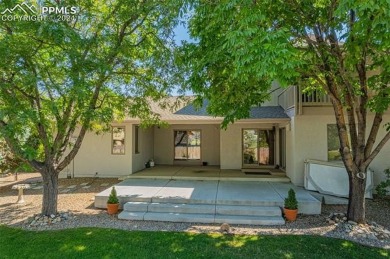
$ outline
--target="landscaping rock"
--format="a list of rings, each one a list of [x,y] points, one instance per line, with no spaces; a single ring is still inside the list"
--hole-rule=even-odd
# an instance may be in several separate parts
[[[73,214],[70,212],[62,212],[58,213],[56,215],[52,214],[49,216],[36,215],[25,221],[25,224],[29,227],[49,226],[53,224],[54,224],[76,217],[72,217]]]
[[[373,240],[386,240],[390,239],[390,231],[389,231],[375,222],[371,222],[371,224],[358,224],[353,221],[347,221],[347,216],[343,213],[332,213],[326,218],[326,222],[330,225],[334,225],[348,236],[354,238],[358,239]]]
[[[346,221],[347,219],[345,214],[343,213],[332,213],[326,218],[326,222],[331,225],[335,225],[333,224],[338,223],[341,222],[342,223]]]

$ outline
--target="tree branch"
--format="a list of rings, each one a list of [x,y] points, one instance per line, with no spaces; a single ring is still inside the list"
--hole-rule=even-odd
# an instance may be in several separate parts
[[[378,144],[371,154],[368,157],[364,162],[362,166],[363,167],[365,167],[369,165],[376,156],[381,150],[388,141],[389,141],[390,137],[390,131],[388,131],[386,135],[383,138]]]
[[[383,114],[381,113],[376,113],[374,118],[370,133],[369,132],[369,137],[368,137],[364,152],[364,156],[365,160],[368,158],[372,151],[381,123],[383,118]]]

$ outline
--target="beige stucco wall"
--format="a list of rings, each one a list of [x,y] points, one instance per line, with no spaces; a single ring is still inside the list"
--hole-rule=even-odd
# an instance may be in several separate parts
[[[245,123],[236,123],[228,126],[227,130],[221,130],[220,136],[221,140],[220,142],[221,154],[221,169],[242,169],[242,130],[245,129],[259,128],[262,129],[272,129],[273,124],[246,123]]]
[[[304,169],[304,159],[315,159],[327,161],[327,124],[335,124],[335,119],[331,108],[308,108],[304,111],[304,115],[299,115],[291,119],[291,130],[287,130],[287,145],[288,149],[287,156],[287,174],[293,183],[301,186],[303,185]],[[374,183],[377,184],[384,179],[383,170],[390,167],[390,143],[387,143],[380,153],[371,164],[370,167],[374,172]],[[383,137],[385,133],[385,129],[382,127],[379,132],[377,142],[379,142],[379,138]],[[383,121],[390,122],[390,115],[386,114]],[[367,121],[371,123],[374,115],[368,115]],[[370,129],[370,124],[367,130],[367,137]]]
[[[147,129],[144,129],[140,127],[139,130],[139,153],[135,154],[135,145],[132,145],[132,157],[133,159],[132,164],[132,168],[133,172],[136,172],[145,168],[145,163],[154,157],[154,130],[152,127]],[[132,143],[135,143],[135,125],[132,125],[132,131],[133,129],[132,136]]]
[[[208,162],[209,165],[220,165],[220,129],[218,124],[212,124],[208,125],[204,124],[205,125],[171,125],[167,127],[154,127],[154,159],[157,164],[163,164],[170,165],[174,164],[174,130],[201,130],[201,161],[195,162],[195,163],[200,164],[204,161],[204,162]],[[195,164],[194,161],[188,161],[188,164]],[[186,163],[185,161],[180,163]]]
[[[111,132],[97,135],[96,133],[90,132],[86,133],[80,149],[74,160],[74,173],[75,177],[93,177],[97,171],[99,177],[117,177],[130,174],[132,170],[132,163],[131,159],[132,149],[132,125],[128,123],[121,123],[119,124],[113,124],[113,126],[125,126],[125,155],[113,155],[111,152]],[[60,177],[66,177],[66,171],[72,172],[73,168],[73,162],[71,162],[68,167],[68,168],[61,172]]]

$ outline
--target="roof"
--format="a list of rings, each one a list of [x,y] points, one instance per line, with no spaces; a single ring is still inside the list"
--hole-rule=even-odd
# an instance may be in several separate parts
[[[191,96],[185,97],[169,97],[159,102],[150,102],[150,107],[153,112],[160,115],[160,119],[168,122],[203,121],[213,121],[217,123],[222,122],[223,117],[216,117],[211,115],[207,112],[208,100],[204,100],[202,107],[196,107],[193,103],[195,98]],[[290,118],[285,112],[283,108],[279,106],[260,106],[258,107],[252,107],[248,118],[244,119],[245,121],[254,120],[268,119],[273,120],[280,119],[285,120]],[[134,118],[129,118],[126,120],[137,120]]]
[[[257,107],[253,107],[251,108],[249,117],[246,119],[264,119],[285,118],[289,118],[287,114],[285,113],[283,108],[279,106],[261,106]],[[202,107],[198,108],[196,107],[191,103],[190,103],[177,111],[173,114],[179,115],[183,115],[204,116],[213,116],[207,113],[208,100],[204,100]]]

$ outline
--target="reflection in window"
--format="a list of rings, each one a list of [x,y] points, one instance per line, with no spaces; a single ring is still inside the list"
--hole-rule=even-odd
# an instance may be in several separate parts
[[[201,134],[199,130],[175,130],[174,133],[174,141],[175,155],[174,159],[177,160],[200,160],[201,156],[200,157]]]
[[[328,157],[328,161],[340,161],[342,160],[341,155],[339,149],[340,149],[339,138],[336,124],[331,124],[327,125],[327,137]]]
[[[275,161],[274,157],[275,149],[275,130],[250,129],[244,129],[243,132],[243,165],[274,165]]]
[[[112,127],[112,154],[125,154],[125,127]]]

